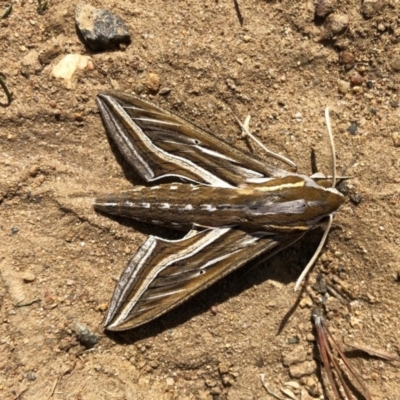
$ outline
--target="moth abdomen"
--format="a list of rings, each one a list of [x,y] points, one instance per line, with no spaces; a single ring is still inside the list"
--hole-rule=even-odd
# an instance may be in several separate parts
[[[137,186],[133,189],[119,194],[106,195],[96,199],[95,210],[110,214],[122,216],[148,223],[164,226],[179,230],[194,226],[205,227],[218,227],[237,226],[251,232],[260,228],[273,232],[288,232],[303,231],[311,228],[322,219],[336,210],[343,201],[343,196],[332,189],[326,189],[315,184],[307,185],[308,181],[297,176],[295,184],[287,182],[293,179],[289,177],[284,179],[278,178],[263,184],[251,184],[241,188],[216,188],[211,186],[182,183],[161,184],[156,186]]]

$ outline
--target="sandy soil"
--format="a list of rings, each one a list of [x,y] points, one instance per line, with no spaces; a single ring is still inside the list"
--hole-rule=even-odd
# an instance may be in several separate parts
[[[287,381],[298,398],[330,398],[322,388],[321,369],[316,355],[310,309],[318,296],[312,287],[319,270],[355,298],[351,312],[335,298],[327,300],[327,321],[337,341],[359,342],[394,353],[400,352],[399,235],[400,152],[399,125],[400,28],[398,0],[363,3],[372,9],[369,19],[362,16],[362,1],[337,1],[333,20],[315,20],[313,1],[236,1],[244,21],[241,27],[234,0],[182,1],[95,1],[93,5],[115,12],[126,21],[133,39],[127,50],[93,53],[79,41],[74,24],[75,2],[51,1],[48,11],[39,15],[35,1],[15,1],[11,16],[0,21],[0,70],[15,98],[9,107],[0,107],[0,271],[3,284],[0,289],[0,399],[270,399],[258,376],[263,373],[270,388],[278,393]],[[109,88],[145,94],[157,79],[168,94],[147,96],[156,103],[243,147],[239,132],[228,105],[241,117],[252,114],[251,128],[273,149],[294,159],[302,173],[310,173],[310,149],[316,150],[319,170],[330,173],[330,153],[323,120],[324,106],[331,107],[338,161],[338,172],[351,176],[346,202],[336,217],[330,239],[300,297],[292,291],[295,280],[318,244],[319,235],[313,234],[289,250],[255,269],[243,268],[174,311],[148,325],[119,336],[107,335],[101,327],[115,283],[127,262],[149,232],[157,234],[157,228],[138,227],[127,221],[95,214],[91,205],[96,194],[126,189],[139,182],[107,140],[95,102],[96,94]],[[400,400],[399,362],[389,362],[354,351],[348,355],[375,399]],[[94,67],[76,72],[70,89],[50,75],[54,65],[69,52],[90,55]],[[101,336],[98,344],[89,350],[80,344],[72,327],[79,321]],[[338,80],[354,83],[346,93],[339,92]],[[0,92],[0,103],[6,103],[6,97]],[[347,129],[359,124],[355,134]],[[0,0],[1,11],[9,2]]]

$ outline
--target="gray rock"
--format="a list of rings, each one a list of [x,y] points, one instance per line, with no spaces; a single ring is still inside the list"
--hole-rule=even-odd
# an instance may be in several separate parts
[[[101,9],[97,9],[90,5],[82,2],[77,4],[75,12],[75,23],[85,42],[92,50],[105,50],[123,45],[128,45],[131,41],[128,28],[120,17],[105,10]]]
[[[79,322],[75,322],[73,325],[73,330],[75,331],[78,341],[87,348],[91,348],[97,344],[100,338],[97,334],[93,332],[85,325]]]

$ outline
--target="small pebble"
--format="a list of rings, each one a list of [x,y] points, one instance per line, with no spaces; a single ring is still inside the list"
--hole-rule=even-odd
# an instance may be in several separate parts
[[[159,92],[160,95],[167,95],[171,92],[171,88],[167,87],[163,87],[165,88],[161,88]]]
[[[90,59],[89,58],[87,65],[87,70],[92,71],[96,68],[95,67],[93,61]]]
[[[356,71],[352,71],[349,75],[350,82],[352,86],[361,86],[364,81],[364,78]]]
[[[102,303],[98,305],[97,309],[102,312],[107,310],[108,308],[108,303]]]
[[[314,376],[308,376],[310,377],[306,377],[303,382],[304,385],[309,388],[312,387],[317,386],[318,382],[315,378]]]
[[[300,363],[305,361],[307,357],[307,351],[302,345],[298,345],[294,347],[289,351],[282,354],[282,362],[285,367],[291,366],[291,365]]]
[[[235,382],[235,381],[234,377],[229,374],[227,374],[222,376],[222,382],[225,387],[233,386]]]
[[[230,362],[225,362],[227,361],[219,363],[218,368],[220,375],[229,373],[231,365]]]
[[[339,80],[338,83],[338,89],[340,93],[345,94],[350,90],[350,82],[348,82],[343,80]]]
[[[36,177],[40,170],[38,166],[37,165],[33,165],[29,170],[29,175],[32,177]]]
[[[30,74],[39,74],[43,68],[39,60],[39,53],[35,50],[30,50],[23,58],[21,62],[21,73],[25,78],[29,78]]]
[[[352,122],[350,126],[347,129],[348,132],[352,135],[356,135],[359,125],[357,122]]]
[[[391,65],[392,69],[397,72],[400,72],[400,56],[397,56],[392,60]]]
[[[219,386],[215,386],[210,389],[210,394],[214,397],[219,398],[222,392],[222,390]]]
[[[25,283],[33,282],[35,279],[35,275],[31,272],[28,271],[23,273],[22,278]]]
[[[36,380],[37,378],[37,376],[34,372],[30,371],[26,373],[25,377],[28,381],[32,382]]]
[[[334,0],[318,0],[318,1],[315,8],[315,15],[320,18],[324,18],[326,17],[334,11],[336,5],[336,1]]]
[[[303,118],[303,116],[301,112],[297,112],[294,117],[295,117],[295,118],[297,122],[301,122]]]
[[[11,230],[11,234],[17,234],[19,232],[19,228],[17,227],[12,227]]]
[[[339,62],[344,65],[347,67],[345,68],[351,68],[354,66],[355,62],[355,57],[352,52],[346,51],[344,51],[340,53],[339,58]]]
[[[74,117],[75,121],[80,122],[82,122],[84,120],[83,113],[74,113]]]
[[[90,348],[97,344],[100,338],[99,335],[89,330],[89,328],[85,325],[79,322],[75,322],[73,326],[73,330],[75,331],[78,341],[87,348]]]
[[[325,26],[328,34],[332,37],[341,34],[348,28],[349,22],[349,18],[347,15],[341,14],[330,14],[326,20]]]
[[[380,31],[382,34],[386,29],[386,28],[384,24],[380,23],[377,28],[379,32]]]
[[[211,306],[210,310],[213,315],[217,315],[219,311],[218,308],[218,306],[214,305],[212,306]]]
[[[396,147],[400,147],[400,133],[398,132],[393,132],[392,134],[392,138],[394,146]]]
[[[315,342],[316,338],[315,337],[312,333],[307,333],[306,338],[307,341],[310,342]]]
[[[317,369],[316,364],[314,361],[306,361],[299,364],[296,364],[289,367],[289,373],[291,377],[292,378],[297,379],[302,378],[302,377],[311,375],[316,372]]]
[[[168,377],[167,379],[166,377],[166,383],[169,387],[170,386],[174,385],[175,382],[173,378],[172,377]]]
[[[300,340],[298,336],[294,336],[294,337],[288,339],[288,344],[292,345],[293,344],[297,344],[301,341]]]
[[[49,306],[56,303],[57,301],[57,299],[53,292],[48,291],[44,293],[44,303]]]
[[[324,398],[324,396],[322,394],[322,389],[320,383],[312,376],[308,378],[311,380],[312,378],[315,383],[313,384],[309,384],[305,385],[308,387],[308,392],[312,397],[313,398]]]
[[[312,306],[313,304],[312,299],[311,301],[310,297],[305,297],[299,302],[299,306],[302,308],[308,307],[308,308]]]
[[[157,93],[160,86],[160,79],[158,74],[154,73],[150,73],[145,81],[143,82],[144,84],[147,88],[150,93],[155,94]]]
[[[365,0],[362,2],[361,11],[362,15],[366,18],[371,18],[376,14],[383,8],[384,4],[384,2],[380,0]]]

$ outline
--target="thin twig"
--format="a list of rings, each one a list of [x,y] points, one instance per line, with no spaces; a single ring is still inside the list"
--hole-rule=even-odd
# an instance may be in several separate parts
[[[13,305],[16,307],[22,307],[29,306],[35,303],[40,302],[41,302],[41,299],[37,298],[26,302],[19,302]]]
[[[269,394],[275,398],[279,400],[285,400],[280,396],[275,393],[271,390],[269,389],[265,381],[265,376],[264,374],[260,374],[260,379],[262,383],[263,386],[267,392]]]
[[[232,0],[234,1],[234,5],[235,9],[240,25],[243,26],[244,19],[241,13],[239,5],[237,1],[238,0]]]
[[[336,352],[337,356],[342,360],[348,371],[355,379],[362,389],[367,400],[372,400],[372,399],[367,388],[362,381],[359,375],[353,367],[339,346],[326,325],[319,309],[316,307],[313,311],[314,324],[316,329],[318,346],[325,371],[327,375],[331,387],[334,392],[336,398],[340,400],[341,398],[338,387],[332,373],[331,364],[332,364],[342,387],[348,399],[350,400],[354,398],[351,393],[351,391],[345,379],[342,366],[340,367],[333,353],[333,348]]]
[[[3,89],[7,97],[7,105],[10,105],[12,101],[13,97],[13,93],[9,91],[6,85],[1,76],[0,77],[0,85]]]
[[[353,367],[350,362],[344,354],[333,337],[328,328],[327,328],[324,323],[324,328],[332,341],[333,344],[340,357],[348,369],[357,381],[364,391],[365,392],[365,396],[368,400],[372,400],[372,399],[367,388],[362,381],[358,374]]]
[[[8,17],[11,14],[12,10],[12,3],[10,3],[10,5],[6,8],[4,13],[3,14],[0,18],[0,19],[4,19]]]
[[[327,377],[328,377],[329,383],[334,393],[336,398],[340,400],[340,395],[331,370],[330,365],[330,360],[328,351],[330,350],[323,328],[322,323],[322,318],[319,309],[315,308],[313,312],[313,316],[317,335],[317,341],[320,354]]]
[[[19,400],[24,393],[28,390],[28,387],[27,387],[23,389],[22,389],[19,394],[18,394],[12,399],[15,400]]]
[[[55,391],[56,388],[59,382],[60,378],[61,377],[57,377],[54,383],[51,391],[48,398],[49,399],[54,395]]]
[[[345,345],[346,345],[356,350],[361,351],[370,355],[371,356],[377,357],[388,361],[400,361],[400,356],[395,353],[386,352],[386,351],[380,349],[376,349],[370,346],[358,343],[349,343],[348,341],[344,341]]]
[[[326,287],[327,291],[334,297],[338,299],[342,304],[346,305],[346,307],[350,307],[351,298],[350,300],[347,296],[338,292],[331,284],[327,284]]]

